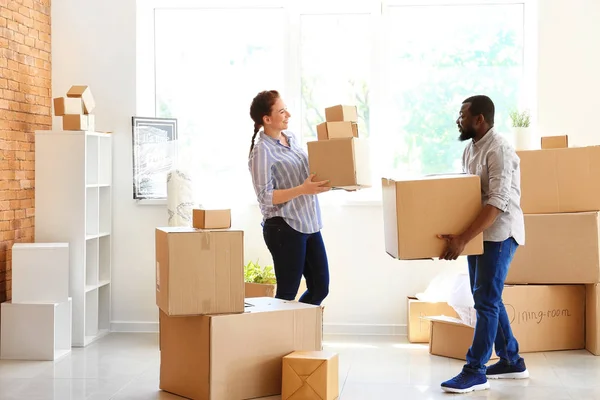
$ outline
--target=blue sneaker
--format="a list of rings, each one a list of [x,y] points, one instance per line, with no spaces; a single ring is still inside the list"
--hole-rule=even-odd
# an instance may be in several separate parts
[[[529,378],[529,373],[527,369],[523,358],[519,358],[519,359],[515,364],[511,364],[506,360],[502,359],[496,363],[488,367],[487,366],[486,374],[487,378],[492,379],[524,379]]]
[[[459,375],[441,384],[441,388],[446,392],[457,393],[466,393],[474,391],[479,391],[489,389],[490,385],[484,374],[477,374],[463,371]]]

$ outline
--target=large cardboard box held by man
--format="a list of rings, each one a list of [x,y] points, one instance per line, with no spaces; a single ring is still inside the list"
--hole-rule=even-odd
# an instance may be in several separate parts
[[[270,298],[246,299],[246,313],[212,316],[170,317],[160,311],[160,350],[161,356],[160,389],[194,400],[217,400],[250,399],[279,395],[282,389],[282,358],[295,351],[322,351],[322,307]]]
[[[156,228],[155,238],[156,246],[156,302],[160,309],[168,315],[185,315],[239,313],[244,311],[243,231],[229,230],[199,230],[187,227]]]
[[[586,348],[586,289],[584,285],[520,285],[518,286],[505,286],[503,294],[503,299],[512,331],[519,343],[519,351],[522,353],[563,350],[576,350]],[[464,360],[473,338],[474,329],[466,325],[454,322],[449,322],[433,317],[430,350],[431,354]]]
[[[600,146],[576,148],[561,148],[523,151],[519,151],[521,171],[521,206],[524,214],[562,213],[592,211],[600,211]]]
[[[371,183],[370,150],[368,140],[359,138],[338,138],[336,139],[312,141],[307,143],[309,164],[310,173],[316,174],[314,181],[321,181],[328,180],[331,187],[352,190],[369,187],[373,184]]]
[[[526,236],[525,245],[518,248],[510,267],[506,280],[510,284],[589,284],[600,282],[600,212],[584,212],[582,213],[547,214],[535,214],[525,215],[525,226]]]
[[[445,241],[437,237],[438,234],[459,234],[468,228],[482,209],[480,177],[473,175],[458,174],[445,176],[433,176],[410,180],[402,180],[382,179],[383,193],[383,207],[385,242],[386,252],[395,258],[403,260],[439,258],[447,245]],[[477,255],[483,253],[483,235],[480,234],[467,244],[462,255]]]

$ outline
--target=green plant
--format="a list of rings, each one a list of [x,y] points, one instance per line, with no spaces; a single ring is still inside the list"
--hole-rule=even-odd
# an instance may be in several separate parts
[[[273,268],[272,266],[261,267],[257,261],[255,262],[250,261],[244,268],[244,276],[245,282],[251,283],[266,284],[276,284],[276,279]]]
[[[516,110],[512,110],[509,114],[512,121],[512,126],[515,127],[529,127],[530,123],[530,116],[528,111],[524,111],[520,112]]]

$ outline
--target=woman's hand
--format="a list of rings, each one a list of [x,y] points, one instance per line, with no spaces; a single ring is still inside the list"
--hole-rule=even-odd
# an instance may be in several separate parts
[[[311,174],[304,182],[301,186],[301,190],[302,194],[309,195],[314,195],[328,191],[332,188],[324,185],[330,182],[328,180],[322,181],[313,181],[315,174]]]

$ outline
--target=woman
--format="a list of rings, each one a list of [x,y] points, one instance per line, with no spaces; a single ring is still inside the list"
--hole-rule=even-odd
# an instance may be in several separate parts
[[[249,157],[249,165],[254,187],[263,217],[263,234],[265,242],[273,258],[277,287],[276,299],[295,300],[303,274],[306,281],[307,290],[298,301],[319,306],[328,294],[329,286],[329,272],[326,252],[320,231],[322,227],[320,208],[316,195],[330,190],[326,185],[328,181],[313,182],[314,173],[309,175],[307,154],[293,135],[285,131],[288,127],[288,121],[291,116],[277,91],[262,91],[254,98],[250,108],[250,115],[254,123],[254,132]]]

